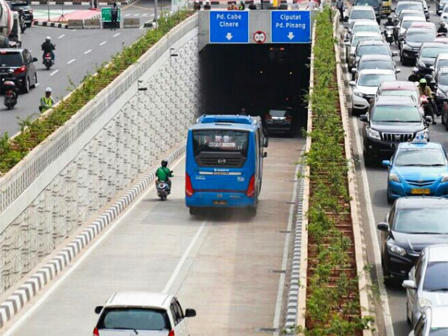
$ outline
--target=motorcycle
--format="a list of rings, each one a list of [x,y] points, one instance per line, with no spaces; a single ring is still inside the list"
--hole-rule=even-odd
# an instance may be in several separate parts
[[[447,37],[447,33],[445,33],[439,32],[441,33],[437,33],[436,37]]]
[[[44,58],[44,64],[48,71],[52,65],[53,67],[54,61],[52,60],[51,53],[45,53]]]
[[[167,197],[170,193],[170,188],[168,183],[164,181],[157,181],[156,183],[157,193],[158,197],[163,201],[167,199]]]
[[[9,110],[13,108],[17,103],[17,98],[18,98],[16,86],[15,82],[12,80],[5,80],[2,85],[2,87],[5,92],[4,100],[4,104],[8,109]]]
[[[394,43],[395,40],[394,35],[393,27],[387,26],[385,29],[384,34],[386,38],[386,42],[390,44]]]
[[[421,95],[420,98],[420,104],[424,111],[425,120],[428,117],[430,117],[432,122],[434,122],[433,117],[433,116],[430,112],[430,108],[433,108],[432,102],[432,98],[425,95]],[[433,111],[433,112],[435,116],[435,111]]]

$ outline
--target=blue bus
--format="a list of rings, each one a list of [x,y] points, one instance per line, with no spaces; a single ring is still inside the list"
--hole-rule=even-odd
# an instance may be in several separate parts
[[[210,207],[231,208],[247,208],[250,215],[255,216],[257,208],[258,198],[262,184],[263,158],[267,156],[263,148],[268,146],[268,139],[262,125],[261,119],[257,117],[234,115],[204,115],[198,118],[197,123],[190,128],[188,132],[186,155],[186,205],[189,209],[191,215],[197,214],[200,208]]]

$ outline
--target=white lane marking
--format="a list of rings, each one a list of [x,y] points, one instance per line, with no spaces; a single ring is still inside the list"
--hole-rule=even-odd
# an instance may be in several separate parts
[[[66,34],[63,34],[57,38],[60,39],[64,37],[65,35]]]
[[[56,70],[54,71],[49,75],[51,76],[55,75],[59,70]]]
[[[191,241],[189,245],[183,254],[176,267],[165,287],[162,292],[164,294],[168,293],[170,289],[177,277],[186,260],[197,241],[208,221],[204,221],[199,228]]]
[[[68,60],[67,64],[70,64],[76,61],[76,59],[73,59],[69,61]]]
[[[30,54],[32,51],[33,50],[29,50]]]
[[[135,14],[133,15],[135,16],[139,16],[141,14],[137,13]]]
[[[116,34],[112,36],[115,37],[116,37],[120,35],[120,33],[116,33]]]
[[[123,16],[128,16],[132,15],[128,13]]]
[[[360,170],[361,174],[365,198],[367,215],[368,215],[368,226],[369,226],[371,235],[374,241],[373,244],[373,248],[375,263],[375,267],[378,277],[378,284],[380,295],[380,300],[383,311],[383,315],[385,323],[386,333],[389,336],[394,336],[394,330],[391,315],[387,293],[384,284],[382,267],[381,266],[381,256],[378,237],[372,205],[372,201],[370,195],[370,191],[365,164],[361,142],[359,134],[359,129],[356,118],[352,118],[353,129],[355,132],[356,146],[359,155],[363,157]]]
[[[90,49],[86,51],[85,50],[84,54],[87,54],[91,52],[93,50]]]
[[[101,46],[107,43],[107,41],[104,41],[99,44]]]
[[[144,17],[148,15],[147,13],[145,14],[141,15]]]
[[[31,316],[66,279],[72,274],[93,251],[115,230],[118,226],[135,208],[155,187],[154,182],[150,188],[149,188],[133,202],[129,208],[114,222],[110,225],[109,230],[100,235],[94,244],[85,250],[81,251],[81,255],[71,267],[66,268],[67,272],[63,271],[61,277],[52,285],[50,282],[48,291],[44,293],[37,302],[17,320],[17,322],[12,325],[10,329],[3,334],[3,336],[10,336]],[[174,168],[185,159],[185,154],[172,166]]]
[[[279,280],[278,292],[276,302],[275,313],[273,323],[273,328],[277,330],[280,326],[280,319],[283,306],[283,294],[285,286],[286,274],[282,273],[281,272]],[[297,183],[299,168],[301,168],[297,164],[294,175],[295,179],[293,193],[291,199],[291,205],[290,205],[288,221],[287,232],[291,232],[294,216],[294,212],[297,196]],[[291,233],[287,233],[285,236],[285,240],[281,270],[286,270],[287,268],[290,241],[291,239]],[[274,332],[272,336],[278,336],[280,332]],[[300,155],[302,156],[303,150]]]

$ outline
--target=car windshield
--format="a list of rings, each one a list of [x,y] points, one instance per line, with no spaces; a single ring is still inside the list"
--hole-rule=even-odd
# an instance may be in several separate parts
[[[421,57],[426,58],[435,58],[441,53],[447,53],[448,51],[448,47],[443,48],[431,47],[426,47],[421,49]]]
[[[141,330],[153,330],[151,331],[170,330],[170,325],[169,318],[166,311],[162,310],[142,308],[127,308],[110,308],[105,310],[99,320],[97,328],[100,329],[118,329]]]
[[[448,262],[439,261],[437,262],[429,262],[427,266],[425,277],[423,284],[423,291],[438,292],[443,292],[448,291]]]
[[[418,102],[419,95],[418,97],[418,92],[415,90],[383,90],[381,93],[381,95],[388,96],[410,96],[414,97]]]
[[[429,42],[433,41],[436,37],[434,33],[428,29],[425,29],[425,31],[420,30],[416,31],[408,30],[407,34],[406,35],[406,41],[409,42]]]
[[[367,54],[372,55],[372,54],[377,55],[390,55],[389,48],[385,45],[367,45],[363,46],[360,46],[357,51],[357,55],[360,56]]]
[[[355,5],[366,5],[374,7],[378,6],[380,3],[380,1],[376,0],[357,0],[359,1],[355,1]]]
[[[448,216],[448,209],[438,208],[417,208],[415,209],[399,209],[396,214],[392,229],[393,231],[402,233],[417,234],[429,233],[440,234],[448,234],[448,222],[446,219]]]
[[[434,149],[408,149],[404,150],[400,150],[397,154],[395,161],[395,166],[446,166],[446,162],[443,154],[440,150]]]
[[[438,84],[441,85],[448,86],[448,73],[445,73],[441,74],[438,78]]]
[[[429,334],[431,336],[444,336],[448,335],[448,328],[435,328],[431,327]]]
[[[377,122],[421,122],[421,116],[417,107],[413,106],[398,106],[394,105],[388,106],[385,105],[381,106],[375,106],[372,117],[372,121]]]
[[[448,59],[442,59],[438,61],[437,66],[437,70],[443,67],[448,67]]]
[[[4,52],[0,51],[0,66],[3,67],[16,66],[20,66],[23,64],[21,54],[17,52]]]
[[[405,3],[407,4],[402,3],[398,3],[396,10],[396,13],[400,15],[401,11],[406,9],[413,10],[423,11],[423,6],[421,3],[417,2],[415,3]]]
[[[379,27],[374,25],[355,25],[353,28],[352,33],[354,34],[358,32],[378,32],[379,34],[380,30]]]
[[[269,110],[269,115],[271,115],[273,117],[284,117],[292,115],[290,114],[292,113],[288,110]]]
[[[365,40],[381,40],[381,37],[379,36],[365,36],[355,35],[353,38],[351,46],[356,47],[357,47],[360,41]]]
[[[247,150],[249,142],[249,133],[245,131],[237,131],[225,129],[214,129],[212,130],[197,130],[193,131],[193,145],[194,155],[197,156],[202,152],[216,152],[220,153],[225,152],[239,152],[245,157],[247,154]]]
[[[394,66],[392,62],[391,61],[377,60],[379,61],[373,60],[371,61],[364,61],[360,62],[359,66],[359,70],[368,69],[379,69],[390,70],[394,70]]]
[[[384,81],[391,81],[395,80],[395,76],[392,74],[362,74],[359,78],[357,85],[360,86],[373,87],[377,87]]]
[[[350,20],[366,19],[370,19],[374,20],[375,19],[375,15],[373,11],[369,10],[352,10],[351,14],[350,15]]]

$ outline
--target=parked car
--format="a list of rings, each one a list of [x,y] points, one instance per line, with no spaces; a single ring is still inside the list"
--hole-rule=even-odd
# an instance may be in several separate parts
[[[8,76],[8,70],[13,69],[19,86],[23,92],[28,93],[30,90],[30,88],[34,88],[38,82],[37,77],[36,69],[34,64],[37,60],[37,58],[33,58],[29,50],[25,49],[17,49],[0,49],[0,81],[1,83],[4,77]]]
[[[404,198],[400,198],[396,201],[387,215],[384,222],[379,223],[377,227],[381,234],[381,261],[385,284],[388,286],[403,280],[407,279],[408,273],[414,265],[420,254],[421,250],[427,246],[443,243],[448,243],[448,223],[446,219],[448,215],[448,202],[445,198],[433,197],[421,197]]]
[[[360,32],[355,34],[354,34],[349,42],[345,42],[346,48],[346,60],[350,71],[352,70],[350,69],[354,66],[355,58],[355,51],[360,41],[367,40],[372,40],[383,41],[382,35],[377,33],[371,32]]]
[[[386,96],[378,96],[374,102],[370,112],[360,116],[360,120],[364,122],[363,135],[363,152],[366,165],[371,165],[379,158],[391,157],[399,143],[403,142],[412,141],[416,136],[427,132],[428,125],[428,121],[423,118],[420,112],[419,103],[413,97],[407,96],[396,97]]]
[[[289,106],[288,108],[276,109],[270,109],[264,117],[264,126],[268,134],[275,133],[281,133],[286,134],[290,136],[294,136],[294,121],[295,123],[293,111]]]
[[[424,42],[421,46],[416,62],[416,66],[421,74],[432,74],[432,67],[434,64],[435,60],[439,54],[444,53],[448,53],[448,46],[447,44],[432,42]]]
[[[349,83],[352,88],[352,115],[357,115],[361,113],[366,113],[370,106],[370,99],[373,99],[375,95],[379,85],[384,81],[388,81],[396,79],[395,71],[389,70],[384,70],[372,69],[370,70],[363,70],[358,72],[356,79],[356,81],[352,81]]]
[[[427,306],[423,308],[422,313],[413,330],[410,332],[409,336],[444,336],[448,335],[448,305],[442,305],[440,306]]]
[[[366,54],[368,55],[362,55],[359,60],[356,67],[352,69],[353,79],[355,79],[358,71],[365,70],[373,69],[386,70],[391,70],[398,74],[401,70],[398,68],[396,68],[394,60],[388,55]]]
[[[446,304],[448,301],[448,245],[431,245],[423,249],[415,265],[409,273],[409,280],[403,281],[403,287],[406,288],[407,296],[406,302],[407,318],[408,322],[413,326],[415,326],[421,315],[422,310],[428,306],[434,306]]]
[[[359,20],[373,20],[377,22],[376,14],[371,6],[353,6],[350,13],[348,20],[348,25],[351,29],[356,21]]]
[[[403,65],[411,65],[415,64],[416,60],[422,44],[425,42],[431,42],[435,40],[436,36],[436,31],[431,29],[421,28],[414,28],[413,25],[407,31],[404,36],[404,37],[400,42],[400,47],[401,51],[400,56],[400,60]]]
[[[34,19],[33,9],[31,9],[30,4],[28,1],[10,1],[10,6],[11,10],[16,11],[21,15],[23,16],[25,23],[27,27],[31,27]]]
[[[176,335],[190,335],[185,318],[197,316],[195,310],[187,308],[184,312],[177,298],[171,295],[158,293],[144,292],[122,292],[118,293],[114,293],[106,302],[104,306],[96,306],[95,313],[100,315],[98,321],[93,331],[93,335],[100,336],[107,336],[111,335],[118,336],[122,335],[129,336],[130,334],[135,335],[167,336]]]

